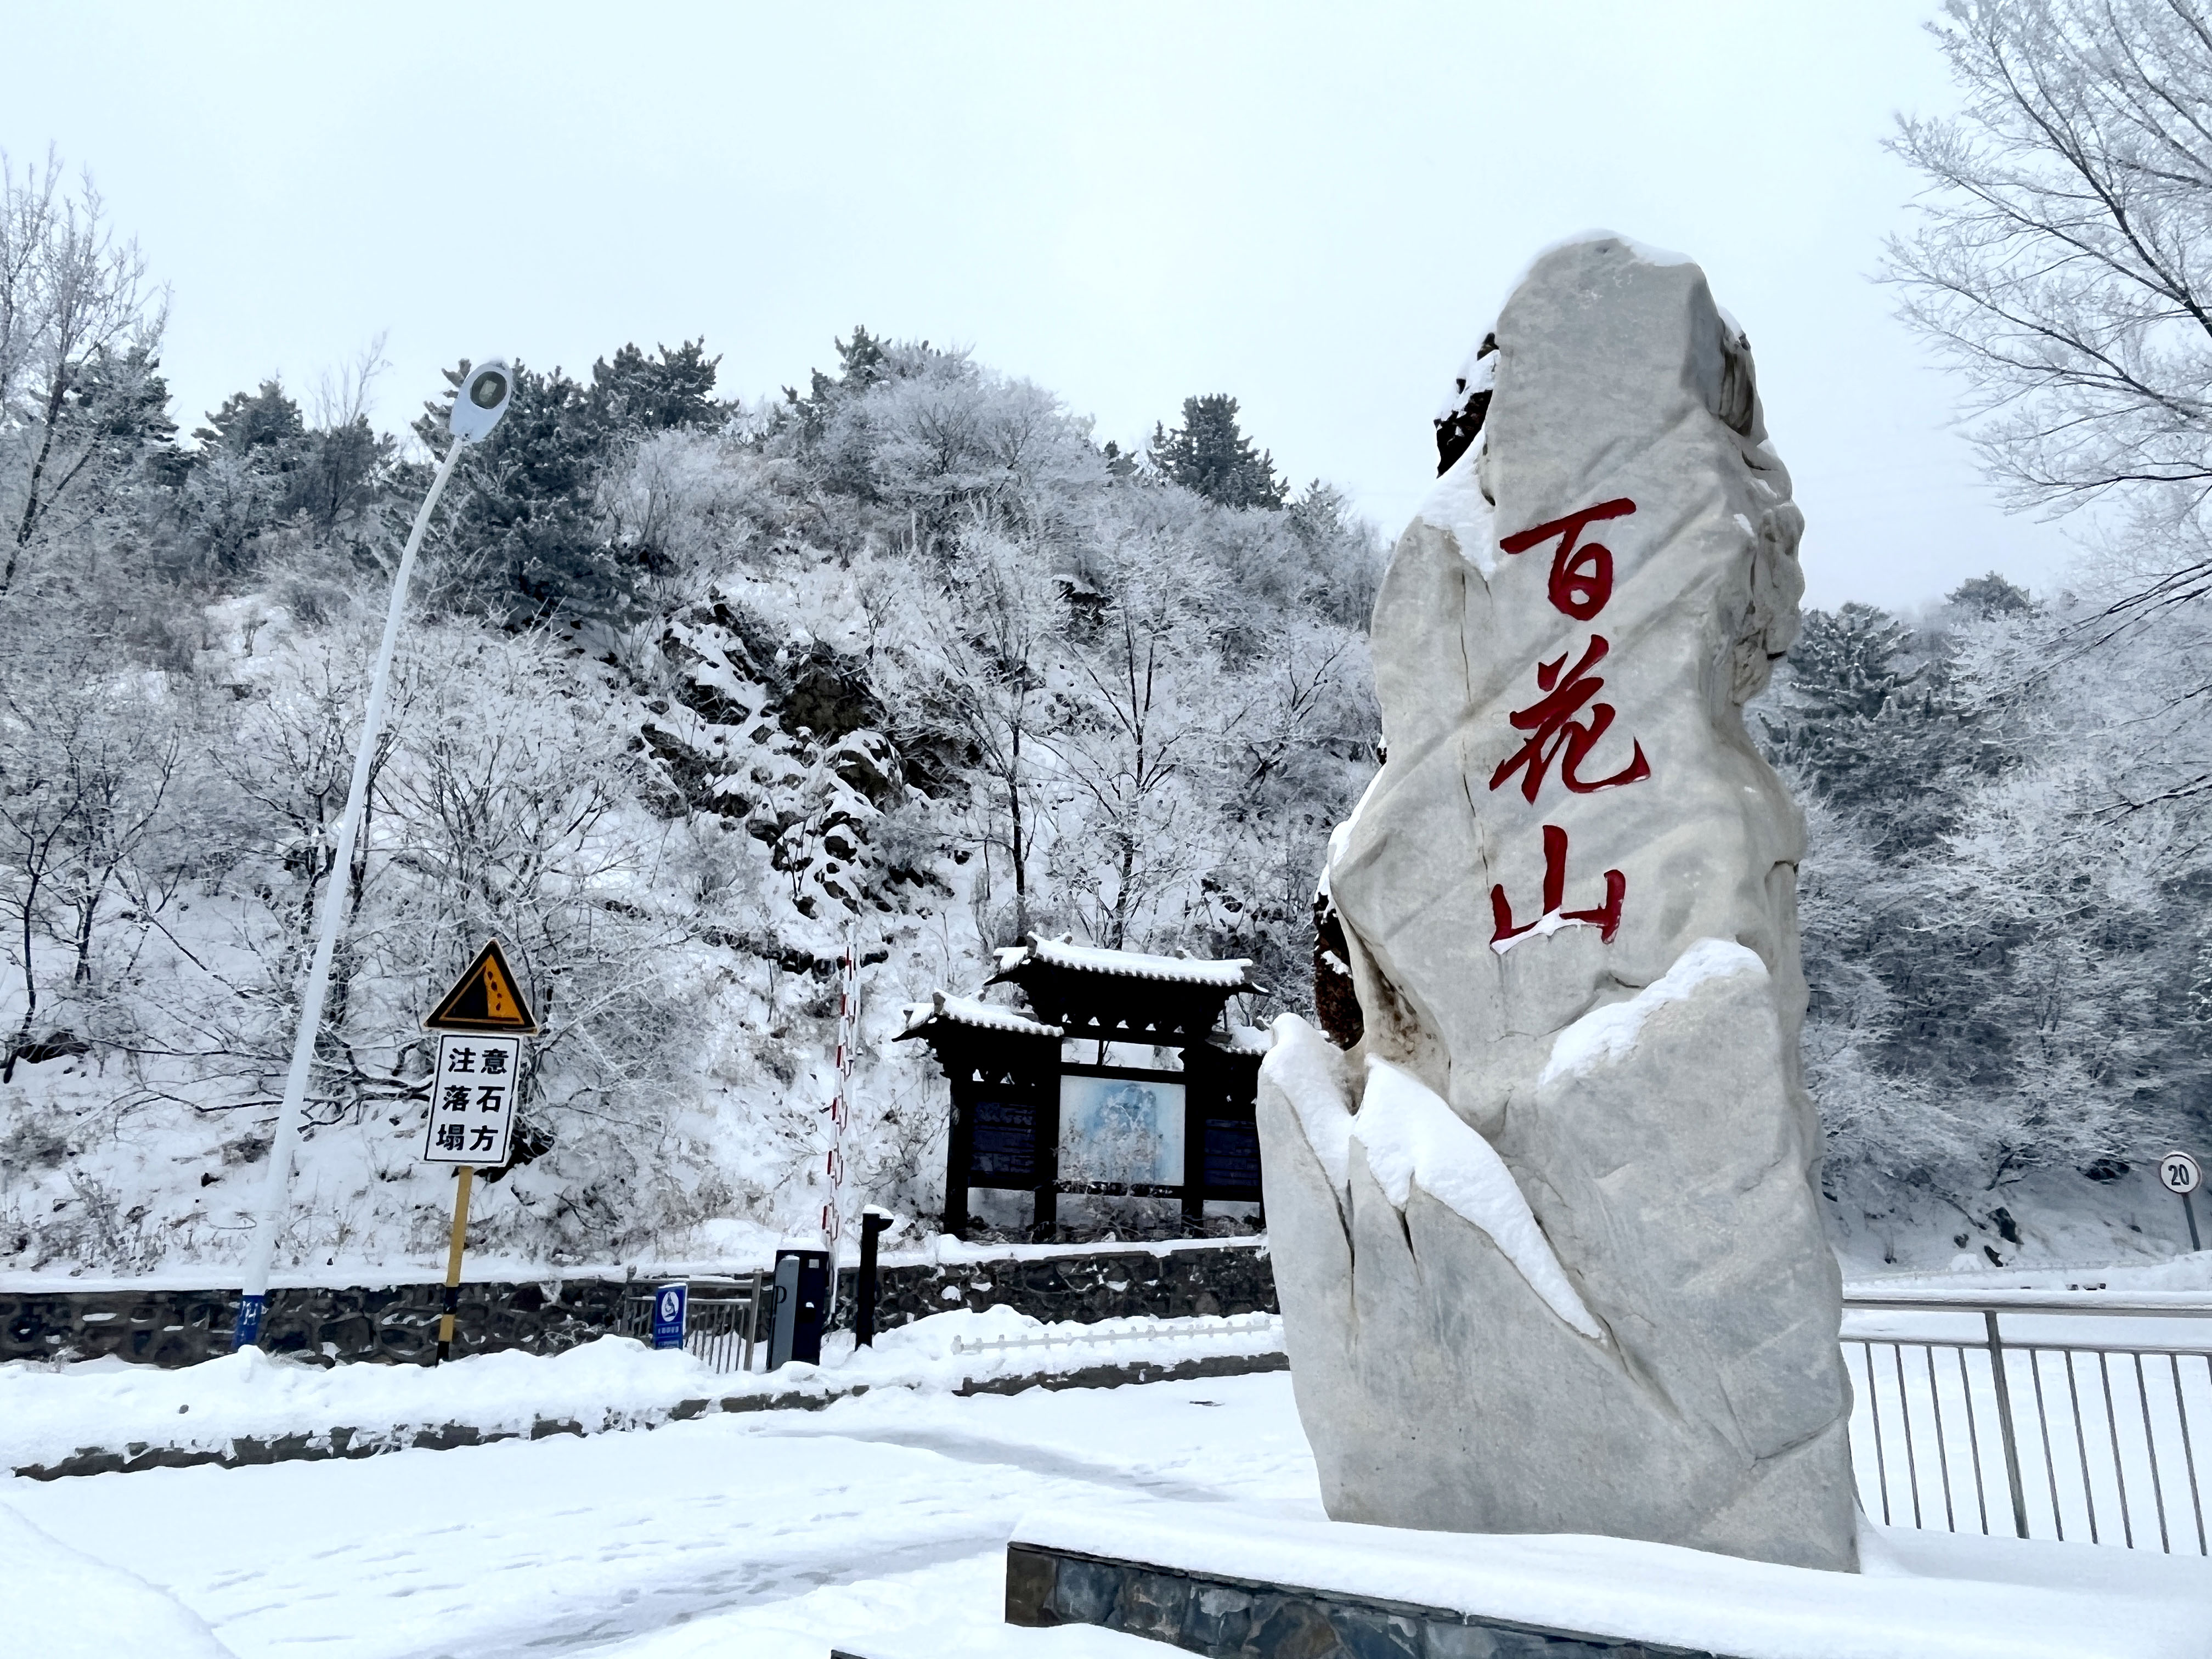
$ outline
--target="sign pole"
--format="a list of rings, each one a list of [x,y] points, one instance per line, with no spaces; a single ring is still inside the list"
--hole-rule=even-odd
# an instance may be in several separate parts
[[[473,1166],[463,1164],[459,1169],[438,1340],[433,1364],[441,1363],[449,1358],[456,1322],[465,1233],[472,1187]]]
[[[426,1104],[421,1158],[424,1162],[457,1166],[458,1178],[434,1364],[450,1358],[458,1310],[465,1234],[476,1168],[502,1169],[510,1160],[523,1077],[522,1038],[538,1028],[497,940],[489,941],[424,1022],[439,1034]]]
[[[2202,1170],[2197,1160],[2188,1153],[2176,1150],[2166,1153],[2160,1162],[2157,1173],[2160,1184],[2182,1200],[2193,1253],[2203,1249],[2193,1205],[2193,1193],[2202,1182]]]

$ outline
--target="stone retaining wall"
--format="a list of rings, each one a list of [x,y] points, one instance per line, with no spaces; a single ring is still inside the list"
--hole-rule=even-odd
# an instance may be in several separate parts
[[[1266,1246],[1237,1244],[1185,1249],[1115,1249],[1072,1250],[1037,1258],[888,1266],[881,1273],[878,1328],[888,1330],[932,1313],[1006,1304],[1042,1320],[1089,1322],[1141,1316],[1176,1317],[1279,1311]],[[0,1291],[0,1359],[114,1357],[172,1368],[228,1353],[239,1295],[236,1290]],[[318,1353],[333,1361],[419,1362],[434,1346],[443,1287],[434,1284],[374,1287],[275,1289],[270,1294],[264,1344],[274,1352]],[[654,1280],[570,1279],[535,1283],[477,1283],[462,1286],[455,1345],[456,1354],[514,1350],[550,1354],[626,1327],[625,1294]],[[841,1273],[838,1323],[850,1326],[854,1269]]]

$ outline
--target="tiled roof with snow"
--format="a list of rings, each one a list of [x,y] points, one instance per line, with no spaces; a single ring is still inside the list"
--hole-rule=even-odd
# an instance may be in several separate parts
[[[999,975],[1005,978],[1031,961],[1075,970],[1232,989],[1250,988],[1247,973],[1252,963],[1245,958],[1218,960],[1163,956],[1083,946],[1056,940],[1035,940],[1028,944],[998,950]]]
[[[975,1028],[1056,1039],[1063,1036],[1061,1028],[1030,1019],[1009,1009],[975,1000],[949,995],[940,991],[933,993],[930,1001],[904,1005],[902,1011],[907,1022],[900,1034],[902,1037],[917,1035],[927,1026],[939,1020]]]

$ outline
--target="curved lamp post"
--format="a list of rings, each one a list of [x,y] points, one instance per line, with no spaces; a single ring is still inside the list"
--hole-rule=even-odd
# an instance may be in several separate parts
[[[512,371],[502,359],[472,366],[457,394],[448,422],[453,441],[416,516],[396,574],[327,882],[319,906],[316,943],[301,1005],[292,1059],[273,1142],[234,1331],[234,1350],[259,1342],[276,1238],[289,1208],[289,1188],[304,1104],[343,910],[343,892],[364,809],[374,750],[382,723],[390,675],[414,564],[431,515],[464,447],[488,436],[508,407],[513,388]]]

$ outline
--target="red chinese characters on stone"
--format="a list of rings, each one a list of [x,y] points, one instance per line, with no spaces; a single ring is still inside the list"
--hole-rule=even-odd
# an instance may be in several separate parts
[[[1538,689],[1547,694],[1528,708],[1510,713],[1511,725],[1531,734],[1520,748],[1497,768],[1489,783],[1490,790],[1500,789],[1516,770],[1523,773],[1522,789],[1525,799],[1533,805],[1554,758],[1559,759],[1559,779],[1571,793],[1585,793],[1636,782],[1650,775],[1650,765],[1637,742],[1628,764],[1611,776],[1585,780],[1579,775],[1578,766],[1612,725],[1617,713],[1611,704],[1593,701],[1605,683],[1589,672],[1607,653],[1609,644],[1603,635],[1593,635],[1577,663],[1561,678],[1567,654],[1537,667]],[[1576,719],[1588,704],[1588,720]]]
[[[1519,774],[1522,796],[1533,805],[1555,760],[1565,788],[1578,795],[1634,783],[1650,777],[1651,769],[1638,741],[1627,764],[1609,776],[1585,780],[1578,769],[1617,718],[1614,707],[1596,698],[1605,682],[1593,672],[1611,648],[1606,636],[1594,634],[1571,669],[1568,652],[1536,667],[1539,700],[1508,716],[1515,728],[1529,734],[1520,748],[1497,768],[1488,787],[1495,792]],[[1514,556],[1554,539],[1559,544],[1547,579],[1547,597],[1556,610],[1578,622],[1590,621],[1601,611],[1612,596],[1614,568],[1610,549],[1580,538],[1591,525],[1634,514],[1636,504],[1619,497],[1516,533],[1500,541],[1501,550]],[[1565,829],[1546,824],[1542,829],[1545,863],[1541,908],[1536,918],[1516,924],[1502,884],[1492,887],[1492,949],[1501,956],[1530,933],[1544,937],[1573,925],[1596,927],[1603,942],[1611,943],[1620,926],[1627,884],[1621,870],[1606,870],[1604,902],[1589,908],[1565,910],[1568,840]]]
[[[1565,829],[1547,824],[1541,828],[1545,856],[1541,910],[1534,919],[1516,925],[1503,884],[1494,884],[1490,894],[1494,925],[1492,947],[1502,957],[1519,938],[1532,933],[1546,936],[1572,925],[1598,927],[1601,941],[1610,944],[1618,931],[1626,890],[1626,875],[1617,869],[1604,872],[1605,897],[1602,904],[1573,911],[1564,910],[1569,837]]]
[[[1507,555],[1516,555],[1554,538],[1560,540],[1547,581],[1547,595],[1554,608],[1578,621],[1588,621],[1601,611],[1612,594],[1613,559],[1609,549],[1595,542],[1577,548],[1577,538],[1591,524],[1632,514],[1637,509],[1632,499],[1617,498],[1504,538],[1498,545]]]

